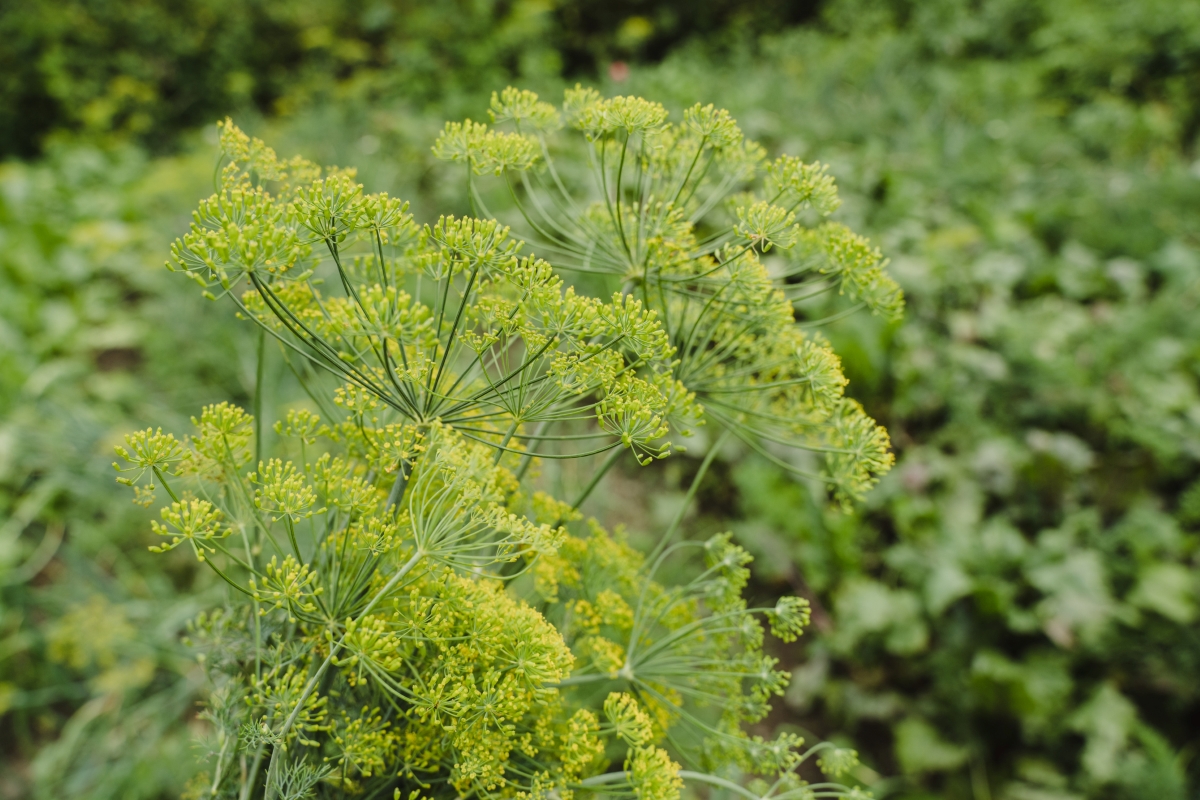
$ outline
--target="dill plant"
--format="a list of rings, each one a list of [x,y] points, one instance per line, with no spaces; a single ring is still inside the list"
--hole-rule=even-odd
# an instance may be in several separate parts
[[[465,162],[478,215],[418,226],[396,198],[363,192],[352,172],[284,159],[228,122],[222,124],[220,186],[173,249],[170,265],[232,303],[277,345],[313,401],[273,423],[284,444],[277,453],[263,453],[263,416],[226,403],[205,407],[183,439],[151,428],[126,437],[121,480],[148,506],[164,491],[154,551],[187,548],[230,587],[227,603],[196,618],[188,634],[211,681],[203,769],[190,786],[193,797],[575,797],[585,793],[676,800],[687,783],[773,800],[860,795],[835,781],[854,767],[854,753],[786,734],[768,741],[745,730],[764,716],[789,679],[763,651],[764,626],[783,641],[795,640],[809,620],[807,602],[794,596],[754,609],[742,599],[750,557],[725,534],[703,542],[677,541],[678,517],[648,555],[577,511],[583,499],[626,450],[643,466],[669,455],[691,428],[713,421],[758,449],[804,448],[826,456],[825,479],[844,503],[861,494],[890,463],[886,434],[840,393],[845,381],[827,344],[801,328],[792,309],[795,297],[837,286],[870,309],[895,315],[901,301],[875,250],[844,228],[797,226],[796,211],[834,209],[836,191],[824,168],[785,158],[770,167],[765,201],[740,193],[727,229],[697,227],[733,190],[749,190],[763,155],[723,112],[698,106],[673,130],[657,104],[576,89],[561,113],[587,136],[602,197],[586,202],[570,194],[547,144],[563,115],[531,94],[508,90],[493,101],[494,117],[514,121],[517,132],[497,132],[473,123],[450,124],[434,148],[438,156]],[[524,244],[485,211],[473,181],[486,172],[504,179],[554,264],[524,253]],[[565,458],[595,466],[585,491],[569,502],[538,490],[539,467]],[[615,273],[621,286],[605,299],[565,286],[558,267]],[[527,212],[540,195],[535,180],[562,191],[560,214]],[[799,772],[811,760],[831,779],[811,784]],[[780,250],[789,266],[771,273],[761,256]],[[608,161],[633,150],[634,177]],[[704,460],[693,491],[719,448],[714,443]]]

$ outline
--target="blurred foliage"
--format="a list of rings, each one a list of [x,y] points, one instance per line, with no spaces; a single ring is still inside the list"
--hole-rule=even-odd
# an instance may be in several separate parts
[[[736,458],[728,475],[737,487],[736,512],[709,504],[754,552],[763,585],[806,585],[820,603],[813,616],[822,627],[791,687],[791,707],[811,728],[845,732],[901,797],[1196,797],[1200,662],[1200,502],[1200,238],[1200,169],[1194,165],[1193,105],[1176,97],[1194,70],[1186,45],[1200,35],[1196,4],[997,4],[835,5],[826,12],[836,33],[796,32],[766,43],[767,56],[717,65],[695,50],[634,81],[640,92],[671,90],[682,101],[702,92],[729,106],[752,136],[830,162],[848,198],[842,217],[880,242],[911,304],[903,324],[886,328],[870,317],[851,318],[829,332],[851,378],[850,389],[894,436],[900,462],[856,517],[829,511],[804,487],[760,460]]]
[[[132,135],[159,150],[181,132],[237,108],[284,114],[308,104],[313,95],[336,93],[394,94],[424,102],[439,100],[464,88],[501,82],[513,74],[557,73],[557,57],[545,39],[553,5],[535,0],[429,3],[199,0],[56,0],[47,3],[7,4],[0,14],[0,73],[5,75],[0,93],[0,153],[33,154],[46,134],[61,130]]]
[[[614,61],[657,62],[684,42],[700,40],[710,55],[719,57],[731,43],[751,40],[760,33],[816,20],[822,0],[709,0],[699,3],[686,0],[616,0],[610,3],[585,0],[581,2],[564,2],[557,8],[555,34],[565,75],[592,74]]]
[[[454,195],[428,166],[428,143],[444,117],[466,113],[460,97],[517,76],[532,82],[629,58],[631,88],[684,106],[702,98],[730,108],[746,131],[769,147],[829,162],[847,200],[838,217],[881,243],[910,302],[906,321],[892,328],[860,315],[830,329],[851,380],[849,389],[892,433],[900,463],[858,515],[827,510],[810,488],[747,454],[711,470],[695,529],[728,524],[754,553],[763,595],[797,587],[811,593],[819,634],[784,659],[808,664],[793,677],[788,722],[846,735],[881,775],[877,796],[1021,799],[1196,797],[1199,725],[1200,393],[1196,304],[1200,290],[1200,168],[1197,163],[1200,3],[1024,0],[830,1],[812,26],[737,45],[672,47],[693,32],[778,29],[747,11],[671,15],[672,4],[472,5],[481,15],[396,10],[371,39],[366,8],[353,4],[205,4],[10,4],[0,11],[0,150],[33,154],[51,131],[134,133],[156,147],[238,105],[293,117],[276,140],[328,163],[382,162],[414,201]],[[189,609],[173,598],[196,578],[179,563],[163,573],[144,567],[145,519],[136,507],[113,505],[107,448],[133,418],[166,420],[211,398],[245,398],[252,340],[217,338],[212,308],[161,287],[158,264],[212,175],[209,157],[150,161],[130,148],[51,144],[42,164],[4,166],[0,180],[0,599],[0,750],[0,796],[154,797],[173,794],[186,749],[189,666],[174,638]],[[45,569],[35,570],[57,539],[66,540]],[[637,66],[666,52],[662,66]]]
[[[647,3],[639,0],[564,2],[557,0],[457,0],[432,4],[402,0],[356,0],[336,3],[319,0],[52,0],[36,3],[9,3],[0,8],[0,155],[36,155],[48,134],[129,135],[158,151],[171,146],[179,133],[237,109],[287,115],[333,97],[365,104],[402,100],[457,116],[456,96],[487,91],[517,78],[538,81],[557,77],[562,72],[592,74],[614,59],[656,58],[686,38],[760,30],[809,18],[817,7],[816,0],[794,3],[772,0]]]
[[[824,21],[830,30],[847,38],[900,35],[913,56],[925,64],[961,64],[973,61],[1005,62],[1011,75],[1024,74],[1038,89],[1039,99],[1059,114],[1089,109],[1085,115],[1098,134],[1107,126],[1110,137],[1085,141],[1089,155],[1103,156],[1106,143],[1121,137],[1123,147],[1141,148],[1145,139],[1125,136],[1126,115],[1136,110],[1150,118],[1144,121],[1174,143],[1190,146],[1200,128],[1200,104],[1193,89],[1200,76],[1200,7],[1196,3],[1163,0],[1123,3],[1118,0],[1066,0],[1052,3],[1041,0],[935,0],[926,3],[909,0],[836,0],[825,7]]]
[[[56,148],[38,165],[7,164],[0,168],[0,478],[0,707],[5,765],[0,768],[0,796],[24,796],[36,784],[40,796],[104,797],[147,796],[176,787],[175,763],[187,757],[190,736],[178,723],[189,710],[198,677],[176,637],[203,600],[176,593],[194,584],[192,568],[163,570],[148,559],[145,514],[132,505],[112,503],[111,445],[144,414],[171,421],[186,407],[212,398],[243,395],[237,343],[197,301],[164,291],[168,279],[160,265],[171,230],[187,223],[179,213],[211,179],[209,158],[151,161],[135,149]]]

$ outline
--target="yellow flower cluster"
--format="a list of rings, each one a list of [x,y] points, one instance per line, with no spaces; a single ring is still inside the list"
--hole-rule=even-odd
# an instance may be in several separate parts
[[[859,496],[891,462],[886,434],[842,393],[846,381],[827,342],[799,327],[796,288],[824,281],[879,312],[900,307],[877,249],[833,223],[810,229],[802,221],[836,209],[836,188],[825,167],[784,157],[767,168],[766,197],[742,193],[763,169],[765,155],[723,110],[697,104],[674,126],[664,106],[636,97],[610,98],[577,86],[558,110],[528,92],[509,88],[491,98],[490,123],[449,123],[434,148],[438,157],[465,166],[474,213],[418,226],[400,199],[365,192],[352,172],[282,158],[226,121],[219,130],[224,160],[217,193],[200,204],[190,231],[174,244],[171,263],[259,325],[303,380],[312,402],[274,421],[278,451],[265,452],[265,422],[228,403],[205,406],[185,438],[149,429],[126,437],[121,478],[146,503],[158,484],[171,496],[151,526],[163,554],[185,543],[230,589],[224,605],[190,624],[189,637],[212,684],[205,717],[226,744],[209,755],[209,795],[265,798],[363,796],[564,800],[592,791],[639,800],[678,800],[685,780],[749,792],[722,775],[753,772],[799,793],[800,741],[785,735],[769,742],[747,734],[789,679],[763,651],[764,618],[777,637],[792,642],[809,621],[806,602],[787,597],[774,608],[748,608],[743,598],[750,556],[725,533],[704,543],[665,539],[649,558],[537,484],[534,462],[607,455],[588,487],[627,449],[645,465],[678,449],[678,437],[710,419],[776,460],[764,441],[823,453],[826,478],[843,498]],[[555,134],[584,135],[602,195],[569,202],[557,217],[526,216],[554,263],[527,253],[510,228],[489,217],[474,182],[487,173],[523,186],[513,197],[543,198],[571,183],[554,165]],[[565,286],[559,267],[614,276],[604,300]],[[831,750],[820,762],[830,773],[852,769],[850,756]],[[726,225],[707,225],[735,195]]]
[[[837,358],[823,339],[804,330],[820,320],[804,319],[815,298],[833,288],[856,304],[865,308],[893,320],[903,309],[903,294],[884,270],[887,263],[877,248],[838,222],[809,227],[807,222],[834,213],[841,203],[827,166],[785,155],[767,164],[763,148],[747,140],[727,111],[699,104],[684,111],[682,124],[672,125],[663,106],[637,97],[602,98],[596,91],[578,86],[566,92],[561,115],[531,92],[509,88],[492,100],[492,121],[512,123],[526,140],[536,140],[546,171],[497,170],[513,187],[512,196],[536,241],[558,254],[557,267],[619,278],[625,298],[636,297],[657,319],[673,353],[671,396],[683,399],[682,414],[655,414],[624,398],[600,408],[605,428],[631,447],[634,437],[658,439],[671,429],[713,420],[769,459],[794,472],[825,481],[844,504],[860,498],[893,462],[887,435],[842,393],[845,381]],[[559,117],[586,139],[593,179],[589,184],[571,184],[554,164],[579,152],[568,144],[560,148]],[[814,452],[826,461],[821,475],[804,468],[804,459],[779,453],[779,446]],[[437,157],[451,159],[448,133],[434,150]],[[656,453],[647,451],[638,456],[646,464]]]

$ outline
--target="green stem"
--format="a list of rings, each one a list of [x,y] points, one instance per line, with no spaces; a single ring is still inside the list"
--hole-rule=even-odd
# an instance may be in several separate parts
[[[206,557],[202,561],[219,576],[223,580],[232,587],[242,593],[252,598],[255,596],[252,593],[238,584],[230,578],[219,568],[215,566],[210,558]]]
[[[255,673],[256,679],[261,679],[261,657],[262,641],[260,611],[259,603],[256,598],[252,598],[253,604],[253,612],[255,627]],[[246,553],[247,563],[253,566],[254,562],[252,550],[244,524],[240,524],[239,528]],[[257,757],[261,760],[261,748]],[[257,761],[255,769],[257,771]]]
[[[687,510],[690,506],[701,483],[714,459],[731,434],[731,428],[727,427],[711,446],[690,486],[680,507],[667,530],[646,560],[652,563],[673,538]]]
[[[587,674],[589,675],[572,676],[562,680],[555,684],[549,684],[547,685],[555,688],[596,682],[610,679],[609,674]]]
[[[762,800],[759,796],[739,785],[726,779],[704,773],[681,769],[677,774],[682,779],[704,783],[717,787],[726,789],[749,800]],[[580,788],[590,789],[630,780],[631,773],[624,771],[608,773],[591,777],[581,781],[576,785]]]
[[[630,776],[629,772],[622,771],[607,773],[587,778],[579,782],[577,786],[581,788],[591,788],[628,780]]]
[[[389,493],[385,507],[385,513],[397,505],[405,492],[411,468],[407,461],[401,459],[397,467],[398,473]]]
[[[514,419],[507,431],[494,457],[493,466],[498,465],[501,459],[505,453],[508,445],[516,431],[519,425],[519,419]]]
[[[612,451],[608,457],[597,471],[589,483],[577,498],[572,505],[572,509],[577,509],[584,503],[603,477],[612,467],[624,452],[624,448],[620,446],[616,446]]]
[[[523,480],[526,473],[533,462],[534,456],[531,451],[532,447],[530,445],[530,450],[523,454],[515,474],[518,481]],[[548,420],[543,420],[535,427],[531,440],[540,440],[541,435],[548,425]]]
[[[210,795],[215,797],[217,794],[224,768],[224,757],[229,741],[222,730],[218,734],[222,741],[221,748],[217,756],[213,782],[210,791]]]
[[[156,465],[152,468],[155,476],[163,486],[171,498],[175,502],[179,502],[179,498],[166,481],[163,473]]]
[[[678,774],[680,778],[704,783],[726,789],[750,800],[760,800],[759,796],[739,785],[726,779],[704,773],[687,770],[680,770]]]
[[[616,215],[615,219],[616,227],[622,242],[629,263],[633,263],[633,253],[628,243],[624,229],[621,211],[621,202],[623,169],[630,135],[627,131],[622,147],[615,183],[615,197]]]
[[[252,766],[246,781],[243,785],[239,796],[239,800],[249,800],[258,772],[260,768],[264,752],[264,748],[261,744],[257,749]]]
[[[285,524],[285,528],[295,557],[299,563],[303,563],[303,558],[300,552],[294,528],[294,523],[290,516],[286,514],[283,517]]]
[[[265,330],[259,325],[257,340],[257,357],[255,391],[253,402],[253,411],[255,422],[255,464],[261,463],[263,448],[263,393],[265,366]]]

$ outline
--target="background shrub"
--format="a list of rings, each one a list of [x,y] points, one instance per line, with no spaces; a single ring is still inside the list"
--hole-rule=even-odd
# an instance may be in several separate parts
[[[37,154],[47,134],[130,135],[157,152],[172,146],[182,132],[236,110],[285,115],[332,97],[359,103],[411,101],[437,117],[457,114],[456,95],[486,93],[510,80],[554,78],[561,73],[590,74],[621,58],[660,58],[674,45],[695,36],[727,35],[733,29],[745,34],[810,18],[818,6],[814,0],[791,4],[775,0],[643,3],[635,0],[569,3],[556,0],[457,0],[435,3],[371,0],[337,3],[318,0],[250,0],[53,0],[44,3],[6,4],[0,18],[0,156]]]

